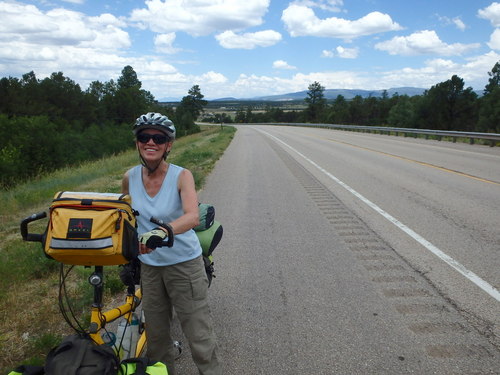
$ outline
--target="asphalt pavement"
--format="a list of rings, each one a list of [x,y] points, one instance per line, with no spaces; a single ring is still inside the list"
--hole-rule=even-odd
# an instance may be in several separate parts
[[[452,177],[451,183],[462,196],[461,206],[472,204],[464,198],[473,195],[494,199],[499,197],[498,177],[483,165],[484,172],[476,171],[472,161],[455,166],[458,157],[450,157],[450,170],[493,182],[483,182],[446,171],[446,159],[439,165],[428,152],[429,143],[421,146],[425,152],[400,143],[385,147],[363,138],[346,139],[342,132],[274,127],[240,126],[233,141],[208,179],[199,200],[215,205],[217,218],[224,226],[224,237],[214,253],[216,276],[209,291],[211,308],[225,374],[500,374],[500,355],[496,333],[498,329],[498,301],[467,280],[386,219],[328,176],[333,175],[426,237],[466,267],[473,268],[489,285],[498,286],[498,255],[489,248],[498,240],[495,207],[481,211],[493,223],[485,224],[482,236],[471,228],[455,204],[442,208],[446,202],[457,199],[454,191],[446,195],[444,179]],[[470,238],[468,230],[483,241],[472,250],[483,251],[485,259],[452,251],[444,245],[452,241],[454,250],[463,241],[477,245],[477,238]],[[197,374],[187,347],[177,364],[179,374]],[[467,240],[453,238],[461,226]],[[479,190],[469,194],[470,184],[480,184]],[[495,162],[496,154],[484,156]],[[425,171],[417,177],[414,168]],[[177,338],[184,340],[177,326]],[[431,203],[426,194],[434,195]],[[435,196],[440,189],[443,196]]]

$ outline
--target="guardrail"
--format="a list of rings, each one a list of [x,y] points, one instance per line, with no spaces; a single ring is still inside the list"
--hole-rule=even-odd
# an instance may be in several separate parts
[[[339,125],[335,124],[323,124],[301,123],[260,123],[259,125],[295,126],[316,127],[337,129],[375,133],[386,133],[390,135],[393,133],[396,135],[403,134],[405,137],[410,136],[425,135],[426,140],[430,136],[436,136],[439,141],[444,137],[449,137],[453,139],[453,142],[456,142],[457,138],[468,138],[470,144],[474,144],[474,139],[489,140],[490,142],[490,146],[495,146],[497,142],[500,142],[500,134],[493,133],[468,132],[435,130],[425,129],[397,128],[374,126]]]

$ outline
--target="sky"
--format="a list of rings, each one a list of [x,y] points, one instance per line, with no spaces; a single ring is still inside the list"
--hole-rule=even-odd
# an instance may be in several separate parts
[[[313,82],[318,82],[327,89],[356,89],[377,90],[402,87],[417,87],[427,89],[456,75],[463,79],[466,87],[483,90],[488,81],[488,73],[500,59],[500,2],[480,0],[249,0],[45,0],[0,1],[0,77],[18,77],[33,70],[39,80],[59,71],[86,90],[91,82],[117,80],[125,66],[132,66],[142,84],[142,88],[151,92],[158,101],[182,99],[193,85],[198,85],[207,100],[229,97],[249,98],[303,91]]]

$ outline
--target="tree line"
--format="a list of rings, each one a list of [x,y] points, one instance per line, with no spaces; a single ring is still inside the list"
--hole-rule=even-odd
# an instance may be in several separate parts
[[[178,137],[200,131],[196,123],[207,103],[198,85],[194,85],[175,107],[162,106],[149,91],[142,89],[142,84],[132,66],[125,66],[118,79],[105,82],[93,81],[85,92],[71,79],[58,72],[40,81],[32,71],[19,78],[0,78],[0,188],[7,189],[21,182],[45,172],[120,152],[133,146],[131,127],[137,116],[150,111],[161,112],[169,116],[176,125]],[[328,123],[362,125],[368,125],[445,130],[488,132],[500,133],[500,61],[488,73],[490,78],[481,98],[469,87],[465,89],[464,80],[454,74],[449,80],[436,84],[419,96],[394,95],[390,98],[386,92],[379,98],[357,96],[350,100],[340,95],[332,101],[327,101],[324,96],[324,87],[317,81],[308,86],[305,110],[284,110],[278,106],[268,105],[264,111],[253,112],[251,106],[238,108],[234,118],[225,113],[214,116],[206,116],[201,120],[226,123],[291,122]]]
[[[331,101],[327,101],[324,96],[324,88],[318,81],[309,85],[306,100],[307,108],[299,111],[287,111],[269,105],[264,111],[254,112],[251,106],[237,110],[233,121],[237,123],[280,122],[287,123],[323,123],[374,126],[383,126],[424,129],[483,132],[500,133],[500,62],[497,62],[488,74],[490,78],[480,98],[471,87],[465,88],[463,79],[454,74],[449,80],[434,85],[422,95],[412,96],[395,94],[391,98],[385,91],[381,97],[372,97],[364,98],[359,95],[348,101],[342,94]],[[214,119],[207,118],[204,120],[231,122],[232,118],[225,117]]]
[[[195,85],[175,108],[161,106],[150,92],[141,88],[142,84],[132,66],[125,66],[118,79],[105,82],[93,81],[85,91],[76,83],[61,72],[52,73],[50,77],[38,79],[33,72],[26,73],[21,78],[5,77],[0,80],[0,188],[7,189],[27,179],[58,168],[70,166],[89,160],[121,152],[133,146],[132,125],[139,114],[152,111],[166,114],[176,124],[178,137],[200,131],[195,122],[207,102],[203,98],[199,86]]]

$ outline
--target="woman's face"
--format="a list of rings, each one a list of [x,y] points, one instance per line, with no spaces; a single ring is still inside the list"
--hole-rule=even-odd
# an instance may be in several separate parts
[[[138,133],[136,143],[137,147],[142,157],[146,161],[156,161],[163,158],[164,153],[170,150],[172,146],[172,142],[167,139],[166,135],[162,131],[154,129],[146,129]]]

